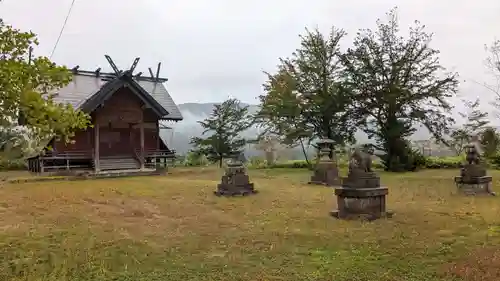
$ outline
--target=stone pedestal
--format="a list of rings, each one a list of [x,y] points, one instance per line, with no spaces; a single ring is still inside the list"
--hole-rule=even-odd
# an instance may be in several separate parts
[[[330,158],[330,154],[332,150],[333,141],[328,139],[323,139],[317,142],[319,151],[318,152],[319,160],[315,167],[314,172],[308,184],[322,185],[327,186],[336,186],[340,185],[340,181],[338,167],[336,159]]]
[[[380,187],[380,179],[378,175],[374,172],[366,172],[355,170],[349,172],[349,176],[342,179],[342,187],[345,188],[358,189],[362,189],[375,188]]]
[[[386,187],[380,186],[380,179],[375,173],[359,171],[354,170],[350,172],[349,177],[343,179],[342,187],[340,187],[335,189],[335,194],[337,198],[337,205],[338,209],[331,212],[331,215],[336,218],[343,219],[359,219],[374,220],[385,217],[392,217],[393,212],[386,210],[386,198],[388,194],[388,188]]]
[[[338,209],[331,212],[331,215],[340,219],[360,219],[373,220],[384,217],[391,217],[393,213],[386,210],[386,197],[388,193],[388,188],[386,187],[369,188],[361,189],[340,187],[335,189],[335,194],[337,197],[337,201]]]
[[[495,196],[496,194],[492,190],[491,183],[492,185],[492,177],[486,175],[486,169],[483,165],[477,164],[465,164],[461,170],[460,176],[455,177],[454,181],[460,193],[467,195],[490,195]]]
[[[243,165],[240,161],[235,161],[228,164],[225,175],[222,177],[221,182],[217,187],[217,191],[214,191],[214,194],[218,196],[237,196],[239,195],[244,196],[257,193],[258,191],[254,189],[254,184],[249,181],[249,176],[245,174],[245,169]]]
[[[329,186],[335,186],[340,185],[340,181],[338,169],[337,165],[334,161],[328,160],[330,161],[321,161],[316,165],[315,170],[308,184],[322,185]]]

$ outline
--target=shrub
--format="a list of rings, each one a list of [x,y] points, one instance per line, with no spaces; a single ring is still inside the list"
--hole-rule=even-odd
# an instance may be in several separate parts
[[[414,159],[417,168],[434,169],[459,169],[464,161],[465,156],[449,157],[421,157],[420,155],[416,155]],[[269,167],[263,160],[259,161],[255,160],[249,163],[249,168],[257,169],[274,168],[285,168],[294,169],[292,168],[307,169],[309,164],[304,160],[297,160],[278,162],[273,165]],[[494,158],[491,159],[491,167],[500,167],[500,154]],[[379,161],[373,161],[372,167],[376,169],[385,169],[384,165]],[[340,159],[338,162],[338,166],[341,168],[348,168],[348,161],[344,159]],[[316,162],[312,161],[310,162],[313,164]]]
[[[251,168],[255,169],[278,168],[286,168],[291,169],[295,168],[300,169],[308,169],[309,167],[307,161],[303,160],[292,160],[288,161],[278,162],[271,166],[266,165],[266,163],[260,163],[259,165],[253,164],[255,163],[250,163],[248,167]],[[341,168],[347,168],[348,166],[348,161],[344,160],[339,160],[337,165]],[[372,167],[378,169],[380,169],[384,167],[378,162],[373,162]],[[315,164],[315,160],[311,160],[311,165]]]
[[[258,169],[267,168],[267,160],[266,162],[263,158],[257,157],[256,158],[255,156],[250,158],[247,164],[249,168],[254,168]]]
[[[206,156],[205,155],[201,155],[193,152],[190,152],[186,154],[186,155],[183,162],[184,166],[205,166],[209,164],[209,162]]]
[[[307,161],[303,160],[291,160],[293,161],[279,162],[274,164],[269,168],[297,168],[308,169],[309,167]]]
[[[416,171],[421,168],[424,168],[426,161],[425,156],[422,155],[419,150],[412,148],[408,141],[401,140],[401,148],[393,152],[392,154],[384,153],[377,155],[381,160],[384,166],[384,170],[389,171],[397,172]]]
[[[4,159],[0,158],[0,170],[4,171],[17,170],[25,170],[26,168],[26,161],[23,159],[13,159],[15,160],[9,159]]]
[[[458,156],[456,157],[427,157],[426,159],[425,168],[430,169],[440,169],[455,168],[457,169],[461,167],[464,160],[463,157]]]
[[[489,162],[492,167],[496,169],[500,169],[500,153],[496,153],[488,159]]]

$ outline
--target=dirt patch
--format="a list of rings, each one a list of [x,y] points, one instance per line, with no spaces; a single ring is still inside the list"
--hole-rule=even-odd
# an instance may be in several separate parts
[[[156,218],[160,216],[160,211],[158,206],[145,200],[132,199],[128,199],[114,198],[115,199],[88,198],[88,197],[83,199],[84,202],[88,203],[86,207],[91,209],[98,213],[104,217],[112,216],[113,217],[120,216],[136,218]]]
[[[471,252],[468,256],[463,259],[448,265],[445,268],[445,276],[459,278],[459,280],[470,281],[496,281],[500,280],[500,248],[496,247],[497,248],[484,248]]]

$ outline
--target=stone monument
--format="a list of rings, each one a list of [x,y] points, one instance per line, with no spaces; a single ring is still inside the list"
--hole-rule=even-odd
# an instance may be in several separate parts
[[[473,195],[486,194],[495,196],[496,195],[492,190],[491,185],[492,181],[492,177],[487,175],[485,164],[481,160],[481,149],[479,144],[479,140],[477,136],[473,136],[470,143],[465,146],[464,150],[466,154],[466,160],[460,171],[460,176],[455,177],[455,182],[459,191],[467,195]]]
[[[371,159],[372,155],[356,147],[350,158],[348,176],[342,179],[342,186],[335,189],[335,193],[337,200],[338,209],[331,212],[331,215],[340,219],[362,219],[373,220],[384,217],[391,217],[393,213],[386,210],[386,198],[388,194],[388,188],[380,185],[380,178],[371,168],[372,161]]]
[[[222,176],[221,183],[219,183],[217,187],[217,191],[214,191],[214,194],[218,196],[235,196],[239,195],[244,196],[257,193],[258,191],[254,189],[254,184],[249,182],[249,177],[246,173],[245,168],[241,160],[241,153],[233,153],[232,158],[228,161],[227,166],[225,170],[225,175]]]
[[[315,167],[313,175],[308,183],[311,184],[330,186],[335,186],[340,184],[338,168],[337,162],[334,155],[331,159],[330,155],[332,151],[334,142],[329,139],[322,139],[317,142],[318,156],[318,161]]]

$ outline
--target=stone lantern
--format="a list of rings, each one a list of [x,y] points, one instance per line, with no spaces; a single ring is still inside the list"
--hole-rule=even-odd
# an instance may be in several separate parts
[[[317,142],[318,156],[318,160],[309,184],[314,184],[318,185],[331,186],[340,185],[338,167],[335,155],[336,154],[332,153],[333,149],[334,141],[330,139],[322,139]],[[332,158],[330,158],[330,154],[334,154]]]
[[[257,193],[258,191],[254,189],[254,184],[249,181],[249,177],[246,173],[246,170],[241,160],[242,156],[240,152],[231,153],[231,157],[228,162],[225,171],[225,175],[222,176],[221,183],[218,184],[217,189],[214,194],[218,196],[235,196],[239,195],[244,196]]]

